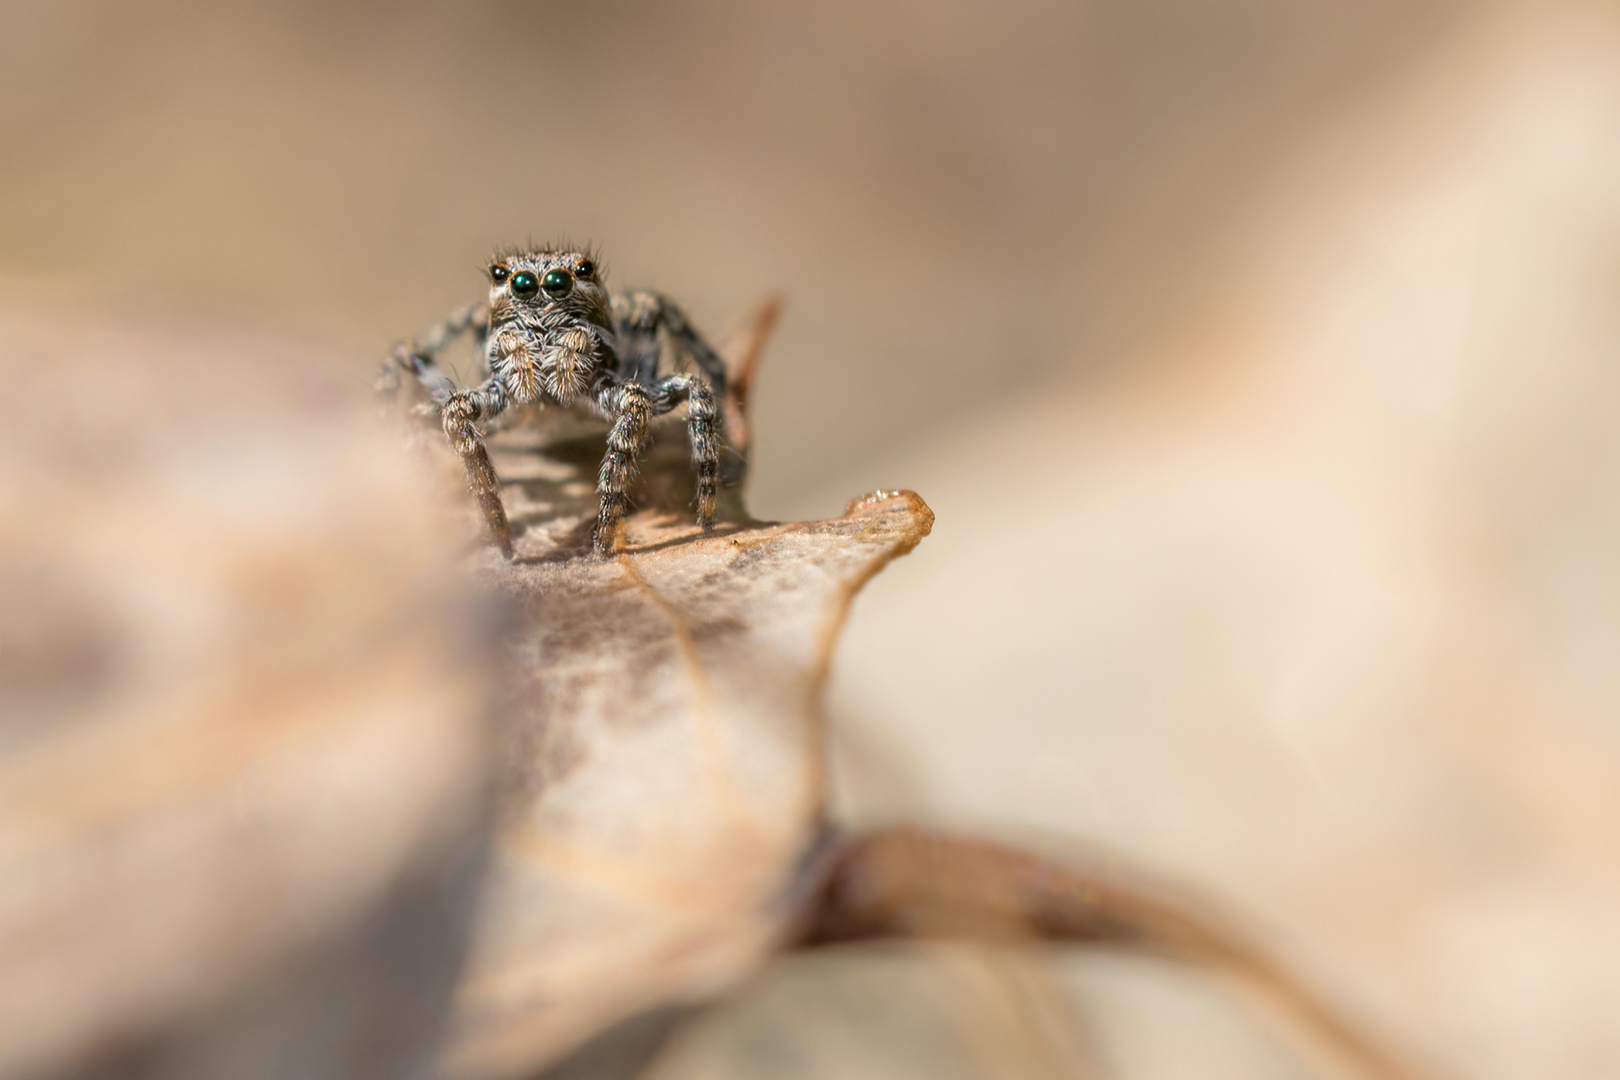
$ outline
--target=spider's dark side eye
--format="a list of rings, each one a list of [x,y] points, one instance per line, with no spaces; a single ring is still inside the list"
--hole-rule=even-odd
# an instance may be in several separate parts
[[[595,269],[593,261],[585,258],[574,265],[574,275],[578,278],[585,279],[591,277]]]
[[[533,297],[539,292],[540,284],[535,274],[530,271],[522,270],[511,276],[511,291],[513,295],[521,299],[528,299]]]
[[[566,270],[555,268],[546,273],[543,280],[543,286],[548,296],[554,299],[560,298],[570,293],[573,283],[572,277]]]
[[[493,282],[498,285],[502,283],[508,278],[510,271],[506,266],[497,264],[493,266],[489,269],[489,274]]]

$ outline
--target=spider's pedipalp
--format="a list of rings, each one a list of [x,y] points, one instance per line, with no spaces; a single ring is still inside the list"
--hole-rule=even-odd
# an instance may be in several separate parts
[[[555,335],[556,345],[546,351],[542,364],[547,393],[561,404],[567,405],[587,390],[590,381],[598,366],[598,356],[601,346],[596,336],[583,327],[573,326]]]

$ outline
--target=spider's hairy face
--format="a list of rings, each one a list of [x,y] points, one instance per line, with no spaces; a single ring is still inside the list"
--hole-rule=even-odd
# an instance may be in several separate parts
[[[546,395],[564,405],[587,390],[598,372],[614,367],[609,297],[594,257],[585,252],[541,250],[511,254],[494,260],[490,266],[490,334],[487,345],[490,368],[517,402],[532,403]]]

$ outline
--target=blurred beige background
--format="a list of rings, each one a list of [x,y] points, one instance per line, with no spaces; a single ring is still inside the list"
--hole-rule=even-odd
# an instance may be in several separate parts
[[[601,244],[614,282],[669,290],[711,331],[766,290],[785,290],[790,305],[762,377],[753,507],[767,517],[826,515],[878,485],[916,487],[940,515],[933,538],[875,582],[857,606],[831,694],[842,806],[856,820],[922,818],[1055,844],[1096,844],[1221,896],[1351,1007],[1449,1076],[1620,1077],[1620,223],[1620,15],[1611,4],[1159,0],[1050,3],[128,5],[8,0],[0,15],[0,266],[340,341],[365,380],[385,345],[478,293],[481,259],[495,244],[568,235]],[[665,1065],[668,1076],[1303,1076],[1307,1062],[1206,983],[1143,963],[1081,955],[1054,968],[957,954],[792,963],[689,1037]]]
[[[712,333],[766,290],[784,290],[791,303],[758,397],[763,430],[753,491],[758,512],[775,517],[834,511],[807,496],[834,477],[859,486],[886,480],[872,459],[1060,372],[1102,364],[1174,321],[1213,274],[1232,218],[1257,197],[1269,169],[1366,84],[1422,53],[1463,8],[1421,0],[1332,5],[1283,0],[747,3],[364,2],[128,3],[5,0],[0,26],[0,262],[356,336],[356,375],[370,378],[371,356],[481,292],[483,259],[498,245],[566,236],[600,244],[616,285],[652,285],[678,296]]]

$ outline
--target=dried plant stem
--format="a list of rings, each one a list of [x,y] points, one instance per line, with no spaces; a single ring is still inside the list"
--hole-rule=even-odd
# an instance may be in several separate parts
[[[1011,945],[1035,942],[1072,942],[1122,947],[1156,954],[1229,975],[1257,992],[1356,1074],[1378,1080],[1416,1080],[1417,1076],[1253,943],[1209,913],[1146,886],[1121,881],[1116,876],[1064,865],[1006,847],[906,828],[870,832],[849,839],[831,860],[817,902],[811,905],[797,943],[804,948],[882,939],[965,940]]]

